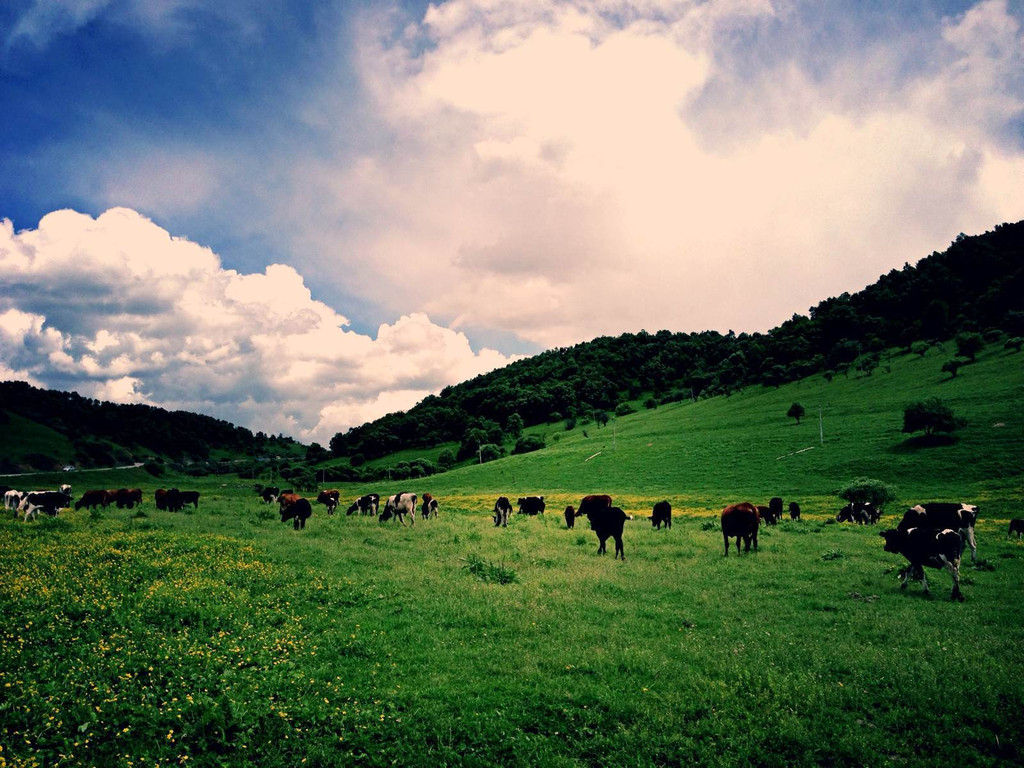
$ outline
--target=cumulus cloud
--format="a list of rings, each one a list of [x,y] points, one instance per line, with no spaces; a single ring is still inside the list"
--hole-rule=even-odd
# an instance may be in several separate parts
[[[300,439],[326,441],[338,431],[395,410],[406,409],[433,391],[510,362],[508,358],[491,350],[474,351],[463,334],[434,324],[424,313],[410,313],[380,327],[376,338],[346,330],[348,319],[312,296],[301,275],[289,265],[272,264],[262,274],[242,274],[223,267],[216,253],[186,239],[175,237],[135,211],[118,207],[94,218],[67,209],[46,215],[35,229],[16,233],[10,220],[0,221],[0,268],[4,289],[0,304],[0,377],[27,380],[36,385],[73,389],[85,395],[120,402],[138,402],[206,413],[259,430],[288,433]]]
[[[571,343],[603,333],[655,328],[765,330],[828,296],[865,286],[887,271],[945,246],[959,231],[981,232],[1024,211],[1024,152],[1013,128],[1022,115],[1022,36],[1004,0],[988,0],[903,42],[896,38],[839,48],[828,66],[787,53],[784,40],[804,35],[801,4],[584,1],[451,0],[430,7],[423,18],[394,37],[384,24],[363,29],[360,73],[386,141],[350,162],[300,170],[322,204],[342,213],[359,265],[355,280],[386,302],[400,298],[458,327],[498,327],[543,346]],[[768,67],[751,67],[756,44],[772,49]]]

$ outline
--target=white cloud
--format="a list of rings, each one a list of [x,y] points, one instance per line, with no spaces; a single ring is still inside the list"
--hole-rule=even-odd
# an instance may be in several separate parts
[[[775,14],[770,3],[520,2],[516,0],[453,0],[432,7],[394,43],[381,28],[364,34],[360,72],[390,141],[350,162],[299,171],[318,197],[346,218],[352,249],[337,258],[360,261],[353,280],[397,311],[397,301],[466,327],[498,327],[544,346],[572,343],[600,334],[652,328],[765,330],[828,296],[869,285],[878,275],[943,247],[961,231],[980,232],[1021,216],[1024,209],[1024,151],[1006,136],[1021,113],[1021,33],[1004,0],[980,3],[964,16],[946,19],[921,46],[933,55],[903,74],[899,66],[914,56],[891,41],[876,41],[869,58],[860,46],[822,72],[776,50],[772,66],[745,83],[726,57],[758,31],[801,22],[797,13]],[[858,75],[868,57],[879,70],[869,84]]]
[[[474,352],[463,334],[436,325],[423,313],[413,313],[381,327],[376,339],[346,330],[347,319],[312,296],[301,275],[288,265],[270,265],[263,274],[243,274],[223,268],[218,257],[208,249],[169,233],[131,209],[109,210],[97,218],[65,210],[46,215],[36,229],[15,233],[9,221],[0,222],[0,269],[5,287],[0,302],[0,374],[46,386],[55,380],[88,396],[120,402],[140,402],[207,413],[259,430],[290,433],[300,439],[327,442],[334,433],[397,409],[405,409],[433,391],[510,362],[492,349]]]

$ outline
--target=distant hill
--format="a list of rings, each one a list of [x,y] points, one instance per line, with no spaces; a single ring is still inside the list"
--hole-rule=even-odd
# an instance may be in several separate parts
[[[305,455],[305,448],[290,438],[256,433],[215,418],[181,411],[170,411],[147,405],[122,405],[86,398],[74,393],[39,389],[21,381],[0,382],[0,423],[5,431],[4,449],[0,457],[0,473],[36,470],[52,470],[66,464],[86,468],[155,460],[181,462],[207,461],[213,458],[240,458],[273,455]]]
[[[438,396],[430,396],[406,412],[394,413],[336,435],[329,444],[334,457],[348,457],[353,467],[403,449],[458,443],[455,461],[476,455],[485,448],[499,450],[511,444],[518,453],[538,446],[524,443],[521,430],[566,419],[606,420],[609,411],[627,412],[635,407],[730,394],[751,385],[774,387],[819,373],[828,378],[856,371],[869,373],[881,363],[886,349],[927,349],[929,345],[961,339],[965,353],[982,342],[1024,336],[1024,221],[1000,226],[980,236],[959,236],[947,250],[881,276],[877,282],[857,293],[830,298],[764,334],[674,333],[666,330],[600,338],[570,347],[551,350],[443,390]]]

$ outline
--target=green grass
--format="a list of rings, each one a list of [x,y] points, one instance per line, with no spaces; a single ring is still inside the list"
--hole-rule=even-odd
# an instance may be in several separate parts
[[[938,753],[968,767],[1020,764],[1024,758],[1024,625],[1019,621],[1024,544],[1006,538],[1006,520],[1019,514],[1022,484],[1021,357],[991,350],[952,381],[939,372],[943,357],[899,358],[867,379],[810,380],[778,389],[752,389],[729,398],[674,405],[565,433],[544,451],[400,484],[441,498],[440,518],[409,526],[317,511],[299,533],[258,500],[249,482],[232,478],[151,478],[140,470],[73,474],[74,488],[136,486],[146,489],[145,518],[132,511],[74,512],[36,523],[0,521],[0,765],[304,765],[741,766],[932,766]],[[949,601],[949,575],[931,570],[932,599],[897,585],[901,558],[884,552],[878,534],[906,502],[957,498],[980,503],[979,567],[963,566],[964,604]],[[763,504],[771,494],[801,501],[806,519],[761,530],[759,552],[725,558],[716,516],[725,503],[748,498]],[[624,563],[596,554],[597,540],[584,522],[567,531],[559,511],[588,492],[608,492],[638,518],[626,524]],[[902,405],[936,392],[970,422],[955,444],[914,449],[900,432]],[[861,474],[895,484],[902,497],[878,527],[834,524],[834,488]],[[495,496],[545,493],[550,513],[495,529],[489,517]],[[156,486],[200,489],[200,510],[177,515],[154,510],[151,500]],[[655,532],[645,518],[653,501],[665,497],[674,503],[674,528]],[[799,427],[784,415],[795,399],[809,415]],[[344,487],[345,498],[399,488]],[[824,407],[825,445],[818,443],[817,403]],[[32,479],[35,487],[69,478],[58,473]]]

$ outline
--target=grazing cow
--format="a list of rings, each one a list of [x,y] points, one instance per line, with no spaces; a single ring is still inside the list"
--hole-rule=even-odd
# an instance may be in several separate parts
[[[265,487],[259,492],[261,500],[267,504],[275,502],[280,494],[280,487],[271,486],[269,487]]]
[[[118,509],[125,508],[131,509],[137,504],[141,505],[142,501],[142,491],[139,489],[132,489],[122,488],[106,492],[111,495]]]
[[[426,519],[432,517],[436,518],[438,510],[438,501],[429,493],[424,493],[421,508],[421,518]]]
[[[567,505],[564,512],[564,516],[566,524],[567,529],[573,529],[574,527],[575,515],[576,517],[575,511],[572,505]]]
[[[512,512],[512,506],[508,497],[501,496],[495,501],[493,517],[495,527],[501,526],[507,527],[509,516]]]
[[[328,515],[333,515],[339,503],[340,497],[340,493],[337,489],[321,490],[317,498],[317,502],[326,505]]]
[[[972,562],[976,562],[976,553],[977,549],[974,529],[978,513],[978,506],[969,504],[959,503],[935,502],[915,505],[906,511],[901,521],[896,528],[900,530],[908,530],[914,527],[925,527],[938,530],[949,528],[960,533],[965,543],[970,546]],[[964,547],[962,543],[961,554]]]
[[[108,507],[112,500],[109,491],[105,490],[89,490],[84,493],[81,499],[75,502],[74,507],[76,511],[84,507],[94,509],[98,506],[102,506],[104,509]]]
[[[962,535],[957,531],[950,528],[940,529],[916,527],[904,530],[896,529],[881,531],[879,535],[885,539],[884,551],[903,555],[909,561],[909,565],[900,572],[901,589],[906,589],[908,579],[912,577],[921,581],[925,593],[930,594],[924,570],[925,566],[936,568],[944,568],[949,571],[953,579],[951,599],[963,602],[964,598],[960,590],[960,558],[963,547]]]
[[[740,541],[742,537],[745,546],[744,551],[749,552],[752,544],[756,552],[758,548],[757,538],[760,519],[757,507],[748,501],[727,506],[721,514],[721,526],[725,548],[725,556],[728,556],[730,537],[735,537],[737,554],[740,552]]]
[[[870,502],[851,502],[841,509],[835,518],[837,522],[855,522],[860,525],[877,523],[881,516],[881,511]]]
[[[68,492],[60,491],[34,491],[24,494],[19,507],[19,512],[23,515],[23,519],[27,522],[29,518],[36,519],[39,511],[42,511],[49,516],[56,516],[60,509],[70,506],[71,502],[70,487]]]
[[[181,492],[175,488],[169,490],[159,489],[155,492],[155,502],[157,509],[176,512],[181,511],[183,504],[181,497]]]
[[[1009,522],[1008,537],[1015,533],[1017,534],[1019,541],[1024,531],[1024,519],[1018,518],[1014,518]]]
[[[770,513],[772,518],[771,524],[775,524],[782,519],[783,509],[783,500],[779,497],[772,497],[769,502]]]
[[[361,515],[377,515],[379,503],[379,495],[375,493],[360,496],[347,510],[347,515],[351,515],[358,510]]]
[[[4,507],[8,510],[16,513],[21,503],[23,497],[23,493],[14,489],[8,489],[4,495]]]
[[[771,517],[771,511],[769,507],[764,505],[755,505],[759,516],[760,520],[767,524]]]
[[[384,509],[378,517],[379,522],[383,522],[396,517],[404,526],[406,525],[405,518],[407,514],[410,519],[410,525],[414,525],[415,519],[417,495],[413,493],[406,492],[402,492],[389,497],[386,502]]]
[[[589,519],[591,527],[595,532],[599,540],[598,554],[604,554],[606,550],[606,540],[611,536],[615,541],[615,559],[621,557],[624,562],[624,550],[622,538],[624,523],[626,519],[633,519],[620,508],[612,506],[612,498],[607,495],[588,495],[581,500],[576,516],[586,515]]]
[[[671,512],[671,505],[666,499],[655,504],[652,511],[652,526],[660,531],[662,524],[664,524],[668,530],[672,527]]]
[[[798,503],[794,501],[789,503],[789,513],[791,520],[799,520],[801,513],[800,507]]]
[[[518,498],[518,513],[532,515],[543,514],[545,510],[544,496],[528,496]]]
[[[196,491],[179,491],[179,509],[189,504],[193,505],[195,509],[198,509],[198,504],[200,496],[200,492]]]
[[[293,493],[291,494],[281,494],[279,501],[281,518],[281,522],[293,521],[294,530],[305,529],[306,521],[312,514],[312,509],[309,500]]]

